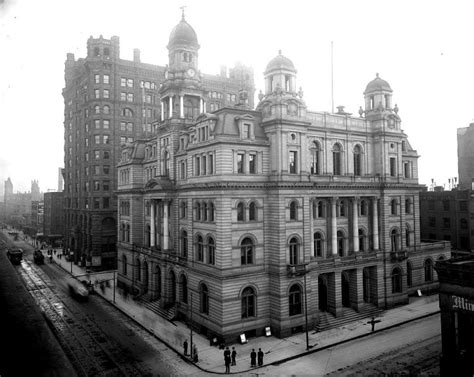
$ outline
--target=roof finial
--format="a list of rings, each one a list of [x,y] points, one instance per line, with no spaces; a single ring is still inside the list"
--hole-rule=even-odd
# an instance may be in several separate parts
[[[376,78],[379,78],[379,73],[376,73]]]
[[[185,16],[184,11],[187,6],[184,5],[179,8],[182,10],[182,20],[186,19],[185,18]]]

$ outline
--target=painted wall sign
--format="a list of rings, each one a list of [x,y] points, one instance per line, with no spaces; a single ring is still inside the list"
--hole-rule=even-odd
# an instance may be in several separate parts
[[[452,309],[464,310],[474,312],[474,300],[470,300],[466,298],[458,296],[452,295],[451,298]]]

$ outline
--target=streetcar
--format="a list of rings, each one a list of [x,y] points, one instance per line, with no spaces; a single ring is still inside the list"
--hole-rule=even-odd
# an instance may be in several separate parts
[[[87,300],[89,295],[89,291],[84,285],[84,284],[76,279],[72,278],[68,278],[67,283],[70,295],[75,298],[79,300],[83,300],[83,301]]]
[[[40,249],[36,249],[34,252],[33,258],[35,263],[38,264],[44,264],[44,256]]]
[[[23,250],[19,248],[9,248],[7,251],[7,256],[10,260],[12,264],[20,264],[23,256]]]

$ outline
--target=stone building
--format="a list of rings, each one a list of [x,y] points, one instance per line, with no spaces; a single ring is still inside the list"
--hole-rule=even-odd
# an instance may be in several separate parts
[[[75,260],[97,269],[116,268],[117,211],[115,191],[117,184],[116,166],[119,160],[121,145],[156,135],[157,129],[152,123],[163,118],[163,114],[183,112],[187,118],[197,113],[196,96],[188,95],[184,98],[181,92],[176,91],[165,100],[158,90],[164,79],[166,67],[141,62],[139,49],[134,50],[133,61],[121,59],[119,37],[114,36],[110,39],[90,37],[87,43],[87,57],[75,60],[74,54],[68,53],[65,65],[65,86],[63,93],[65,107],[64,134],[65,139],[64,172],[65,243],[74,253]],[[249,105],[253,107],[253,73],[246,67],[240,65],[230,70],[230,77],[219,75],[203,75],[197,69],[194,73],[206,90],[199,105],[212,111],[224,106],[236,103],[240,90],[246,89]],[[152,164],[149,171],[156,172],[157,167]],[[197,55],[189,55],[188,59],[198,59]]]
[[[122,147],[118,171],[118,285],[147,302],[154,302],[171,315],[190,320],[203,333],[233,341],[242,332],[248,336],[261,335],[267,326],[278,336],[286,336],[321,323],[322,319],[372,307],[384,308],[408,302],[408,295],[419,289],[428,291],[437,287],[437,278],[432,266],[439,257],[449,257],[449,242],[420,243],[419,211],[418,156],[401,127],[401,122],[390,85],[378,76],[369,82],[364,92],[365,105],[356,118],[341,110],[337,114],[309,111],[296,82],[296,70],[292,61],[280,53],[269,62],[264,73],[265,88],[255,109],[241,97],[239,105],[222,107],[212,112],[201,105],[207,93],[202,76],[195,74],[199,69],[197,57],[199,48],[196,33],[183,19],[171,34],[169,44],[169,65],[158,94],[163,103],[161,120],[155,123],[157,134]],[[192,117],[187,116],[181,100],[178,109],[173,99],[180,94],[192,109]]]
[[[45,240],[52,244],[58,245],[62,239],[64,231],[63,208],[63,192],[46,192],[44,195],[44,209],[43,228],[42,232]]]
[[[437,262],[435,268],[438,274],[440,284],[439,291],[439,299],[441,315],[442,355],[440,365],[441,376],[472,376],[474,372],[474,365],[472,361],[474,357],[474,259],[471,255],[460,258],[454,258],[449,260]]]

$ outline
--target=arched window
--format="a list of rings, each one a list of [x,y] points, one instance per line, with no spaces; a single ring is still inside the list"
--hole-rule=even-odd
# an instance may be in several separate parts
[[[321,173],[321,149],[319,144],[317,141],[313,141],[312,145],[310,149],[311,153],[310,170],[311,174],[316,175],[322,174]]]
[[[245,211],[244,204],[241,202],[239,202],[237,206],[237,221],[244,221],[245,216],[244,218]]]
[[[341,146],[338,143],[333,146],[332,154],[333,152],[333,174],[336,175],[341,175],[342,173],[342,150]]]
[[[201,219],[201,206],[199,202],[197,202],[196,205],[196,220],[200,221]]]
[[[100,107],[99,105],[95,105],[94,108],[95,115],[96,114],[100,114]]]
[[[407,286],[410,287],[412,286],[412,274],[413,270],[412,263],[409,261],[407,261]]]
[[[354,148],[353,152],[354,166],[354,175],[357,176],[361,176],[362,174],[362,154],[361,147],[358,145],[357,144]]]
[[[296,201],[292,201],[290,204],[290,220],[297,220],[297,203]]]
[[[188,292],[187,279],[185,275],[183,274],[182,273],[180,278],[181,292],[181,301],[186,304],[188,301]]]
[[[207,286],[205,284],[201,284],[200,289],[200,312],[204,314],[209,314],[209,295]]]
[[[341,230],[337,231],[337,243],[338,255],[342,257],[343,255],[344,257],[345,249],[345,241],[344,234]]]
[[[424,263],[424,272],[425,282],[429,282],[433,281],[433,263],[431,259],[426,259]]]
[[[392,271],[391,277],[392,285],[392,293],[401,293],[402,291],[402,275],[401,270],[399,267],[395,267]]]
[[[202,217],[203,221],[207,221],[208,217],[208,207],[206,202],[204,202],[202,206],[203,215]]]
[[[405,213],[408,214],[412,213],[412,202],[410,198],[406,198],[408,199],[405,199]]]
[[[358,231],[359,243],[359,250],[362,251],[366,251],[367,247],[366,240],[366,235],[364,230],[360,228]]]
[[[182,257],[187,259],[188,253],[188,244],[187,233],[184,229],[181,233],[181,253]]]
[[[137,281],[141,281],[141,263],[139,259],[137,257],[136,262],[136,277]]]
[[[298,315],[302,313],[302,292],[301,287],[297,284],[295,284],[290,287],[289,294],[289,315],[292,316],[294,315]]]
[[[203,261],[204,255],[204,244],[203,239],[201,235],[198,235],[196,239],[197,253],[197,260],[201,262]]]
[[[242,311],[242,318],[256,317],[255,316],[255,293],[253,289],[254,288],[248,287],[243,290],[242,295],[241,307]]]
[[[289,255],[290,265],[297,265],[299,261],[299,243],[298,238],[294,237],[290,239],[289,246]]]
[[[126,117],[133,117],[133,112],[132,110],[128,108],[124,108],[122,112],[122,115]]]
[[[242,240],[241,245],[241,264],[244,265],[253,264],[254,262],[253,257],[254,259],[254,248],[253,241],[249,238],[247,237]]]
[[[208,241],[208,263],[212,265],[215,265],[215,242],[213,238],[209,236]]]
[[[315,232],[313,236],[314,250],[314,256],[317,257],[322,257],[323,255],[323,237],[321,233],[319,232]]]
[[[345,200],[341,200],[337,202],[337,216],[340,217],[344,217],[347,215],[347,211],[346,204]]]
[[[392,199],[390,203],[391,213],[391,215],[397,215],[397,204],[398,204],[396,199]]]
[[[313,216],[314,219],[321,218],[325,217],[325,205],[324,201],[320,200],[314,200],[312,204]]]
[[[253,221],[257,220],[257,208],[255,202],[251,202],[249,206],[249,221]]]
[[[125,254],[123,254],[122,257],[122,274],[126,276],[127,274],[127,258]]]
[[[212,222],[214,221],[215,215],[215,208],[213,202],[210,202],[209,205],[209,221]]]
[[[400,243],[399,245],[400,234],[398,230],[399,229],[393,229],[390,234],[391,240],[391,251],[394,252],[399,251],[399,249]]]
[[[168,151],[165,151],[164,156],[164,168],[163,175],[165,176],[169,176],[170,164],[170,155]]]
[[[103,113],[106,114],[110,114],[110,107],[108,105],[104,105],[103,108]]]
[[[406,247],[410,247],[411,245],[411,230],[409,225],[407,224],[406,223],[405,231],[405,235]]]

